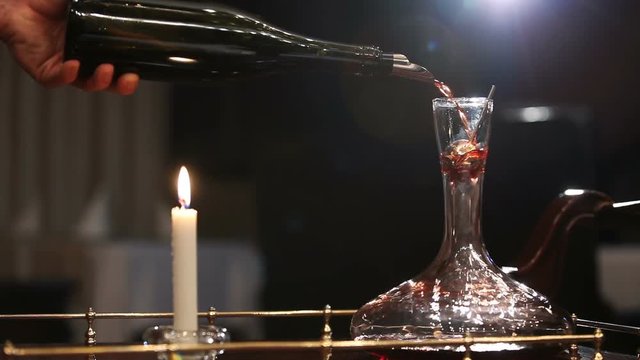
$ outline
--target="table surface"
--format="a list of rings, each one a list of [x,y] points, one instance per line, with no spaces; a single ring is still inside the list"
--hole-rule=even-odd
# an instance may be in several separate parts
[[[447,352],[445,351],[437,352],[404,351],[391,354],[376,354],[359,350],[332,350],[330,360],[417,360],[421,359],[438,360],[463,360],[464,353]],[[218,356],[216,360],[299,360],[303,359],[316,360],[326,359],[321,350],[255,351],[228,351]],[[471,355],[472,360],[571,360],[567,352],[549,351],[508,351],[496,353],[485,353],[475,352]],[[96,360],[157,360],[156,355],[149,353],[112,354],[96,356]],[[50,356],[28,357],[16,357],[12,358],[2,355],[0,359],[5,360],[13,359],[18,360],[87,360],[86,356]],[[638,355],[631,355],[608,352],[602,352],[604,360],[636,360]],[[581,347],[579,351],[581,360],[592,360],[594,356],[593,348]],[[183,356],[177,359],[182,360]]]

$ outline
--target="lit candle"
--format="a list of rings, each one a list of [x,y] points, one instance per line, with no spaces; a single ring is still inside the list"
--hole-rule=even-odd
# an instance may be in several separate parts
[[[191,197],[189,175],[184,165],[180,170],[178,178],[178,194],[180,206],[172,209],[172,250],[174,325],[174,329],[181,331],[196,331],[198,327],[197,310],[197,248],[196,244],[197,232],[197,211],[189,208]]]

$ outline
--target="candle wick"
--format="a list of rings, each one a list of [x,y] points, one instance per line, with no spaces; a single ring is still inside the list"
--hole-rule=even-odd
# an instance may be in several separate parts
[[[188,209],[189,207],[185,200],[186,199],[179,199],[179,203],[182,209]]]

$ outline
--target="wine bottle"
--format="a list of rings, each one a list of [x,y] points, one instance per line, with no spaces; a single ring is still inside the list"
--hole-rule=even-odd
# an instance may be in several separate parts
[[[117,74],[132,72],[147,80],[207,82],[222,79],[290,71],[326,70],[365,75],[387,74],[418,78],[424,81],[433,81],[433,76],[425,69],[412,63],[402,54],[384,53],[375,47],[351,45],[317,40],[287,32],[259,20],[254,17],[217,4],[184,0],[72,0],[69,7],[64,58],[81,60],[81,76],[89,76],[100,63],[114,64]]]

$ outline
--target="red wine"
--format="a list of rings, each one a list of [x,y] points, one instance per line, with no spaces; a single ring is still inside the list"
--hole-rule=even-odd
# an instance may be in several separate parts
[[[467,115],[457,101],[453,100],[456,109],[458,113],[464,130],[467,136],[468,140],[459,140],[452,143],[440,156],[440,160],[443,173],[449,176],[450,180],[460,180],[464,178],[476,178],[483,172],[488,153],[487,149],[480,147],[476,140],[476,132],[471,127]],[[449,99],[454,99],[453,91],[444,83],[438,80],[434,80],[434,85],[443,95]]]
[[[469,139],[475,144],[475,135],[471,130],[467,115],[457,102],[454,99],[454,105],[459,114],[463,127]],[[443,95],[449,99],[453,99],[454,97],[453,91],[443,82],[434,79],[434,85]]]
[[[460,180],[466,178],[477,178],[480,174],[484,172],[486,159],[488,154],[487,150],[470,141],[460,140],[451,144],[440,156],[442,172],[449,176],[451,180]]]
[[[463,128],[467,136],[467,140],[461,139],[451,144],[440,156],[442,172],[448,175],[451,180],[459,180],[465,178],[477,178],[480,174],[484,172],[484,166],[487,155],[487,150],[476,142],[476,131],[472,129],[467,115],[464,110],[455,99],[454,94],[450,87],[443,82],[436,79],[431,75],[430,80],[442,95],[453,101],[454,106],[458,113]],[[419,81],[425,81],[422,77],[421,72],[427,70],[413,63],[411,69],[406,69],[402,76],[409,79]]]

